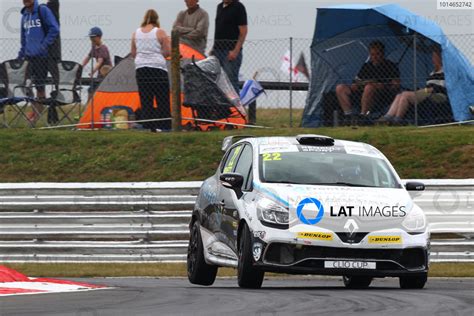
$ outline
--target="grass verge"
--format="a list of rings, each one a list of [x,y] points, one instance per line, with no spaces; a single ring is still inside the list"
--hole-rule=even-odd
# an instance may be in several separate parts
[[[48,277],[151,277],[187,277],[185,263],[170,264],[166,263],[156,264],[145,263],[125,264],[93,263],[77,264],[24,263],[26,264],[4,264],[7,266],[29,276]],[[429,277],[474,277],[474,263],[431,263]],[[219,277],[227,277],[236,275],[236,270],[229,268],[219,268]],[[278,274],[271,273],[267,276],[277,276]]]
[[[237,134],[252,134],[256,136],[293,135],[304,133],[318,133],[341,139],[366,142],[379,148],[392,162],[402,178],[474,178],[474,126],[422,129],[409,127],[399,128],[384,127],[344,128],[250,130],[223,132],[152,133],[132,131],[75,131],[0,130],[0,182],[68,182],[151,181],[181,181],[202,180],[214,173],[222,156],[220,148],[222,140],[225,136]]]

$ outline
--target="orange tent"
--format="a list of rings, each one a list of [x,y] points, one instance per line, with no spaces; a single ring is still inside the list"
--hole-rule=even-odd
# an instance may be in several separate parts
[[[89,102],[80,120],[80,128],[91,128],[93,119],[94,127],[104,127],[104,122],[103,115],[105,109],[121,109],[125,108],[135,112],[141,108],[139,93],[135,77],[135,66],[133,58],[127,57],[111,70],[107,76],[102,81]],[[182,57],[181,64],[183,66],[188,63],[192,62],[193,58],[200,61],[206,57],[202,54],[186,45],[180,43],[180,53]],[[206,130],[212,125],[223,129],[227,126],[223,124],[217,124],[201,123],[197,121],[182,119],[182,126],[200,127],[201,130]],[[238,124],[246,124],[245,117],[233,115],[238,110],[232,108],[232,113],[228,119],[220,120],[223,122],[228,122]],[[193,118],[193,112],[189,107],[181,106],[182,118]],[[184,100],[182,95],[181,102]]]

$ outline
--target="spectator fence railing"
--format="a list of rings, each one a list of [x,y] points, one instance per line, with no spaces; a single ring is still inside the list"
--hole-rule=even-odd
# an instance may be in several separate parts
[[[185,262],[189,235],[189,222],[201,182],[164,182],[160,183],[11,183],[0,184],[0,263],[27,262],[79,262],[83,263],[102,262]],[[427,190],[412,194],[414,201],[425,211],[431,232],[431,262],[473,262],[474,211],[472,202],[474,183],[472,179],[460,180],[417,180],[425,183]]]

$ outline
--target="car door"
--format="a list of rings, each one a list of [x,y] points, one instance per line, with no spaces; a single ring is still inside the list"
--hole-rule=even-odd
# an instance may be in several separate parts
[[[243,196],[239,199],[234,190],[225,188],[222,185],[219,198],[222,208],[221,232],[223,233],[223,240],[229,247],[237,252],[236,245],[237,231],[240,218],[238,210],[238,206],[243,206],[242,201],[245,197],[246,193],[251,190],[252,182],[252,168],[253,156],[251,144],[245,144],[241,150],[236,161],[233,165],[232,169],[227,169],[228,172],[238,173],[242,175],[244,179],[242,188]]]
[[[226,206],[225,202],[230,200],[231,193],[232,190],[226,188],[220,184],[219,178],[221,174],[226,173],[230,173],[234,171],[236,164],[244,146],[243,144],[238,144],[238,145],[231,147],[226,154],[224,158],[216,176],[217,185],[216,190],[216,197],[214,201],[212,219],[212,231],[218,240],[226,244],[228,243],[228,238],[226,233],[222,229],[222,227],[227,227],[227,225],[223,225],[223,222],[228,220],[226,217],[225,206]]]

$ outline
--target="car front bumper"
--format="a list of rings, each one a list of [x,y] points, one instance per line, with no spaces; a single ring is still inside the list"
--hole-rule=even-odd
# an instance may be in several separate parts
[[[345,275],[366,275],[376,277],[413,275],[427,272],[429,268],[429,231],[417,234],[410,234],[402,230],[391,230],[366,233],[360,233],[358,242],[346,242],[340,234],[332,233],[332,240],[309,240],[302,238],[297,238],[297,233],[285,230],[266,228],[264,233],[257,231],[252,234],[253,242],[262,244],[261,257],[255,262],[255,266],[269,272],[296,274]],[[325,267],[325,263],[331,261],[354,262],[371,262],[372,268],[375,263],[375,268],[367,269]],[[370,236],[396,235],[401,237],[398,244],[372,244],[368,241]]]
[[[304,246],[278,243],[274,243],[267,246],[261,260],[256,263],[256,265],[266,271],[299,274],[343,275],[368,275],[376,277],[393,276],[400,276],[424,273],[428,272],[428,249],[419,247],[415,248],[397,249],[371,249],[343,248],[312,246]],[[371,269],[343,268],[331,268],[325,267],[325,262],[365,262],[375,264],[375,268]]]

